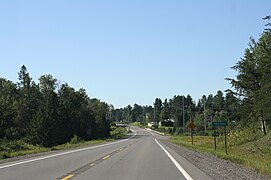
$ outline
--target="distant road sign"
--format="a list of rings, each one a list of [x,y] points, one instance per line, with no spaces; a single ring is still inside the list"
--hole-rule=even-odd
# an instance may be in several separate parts
[[[197,126],[192,122],[188,124],[188,128],[193,129]]]
[[[227,122],[223,121],[224,122],[212,122],[212,126],[215,127],[223,126],[227,126]]]

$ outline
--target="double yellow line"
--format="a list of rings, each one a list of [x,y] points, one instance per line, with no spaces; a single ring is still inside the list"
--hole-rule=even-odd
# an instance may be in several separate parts
[[[61,179],[62,180],[69,180],[70,179],[75,175],[71,174]],[[109,155],[106,156],[101,159],[104,160],[105,160],[109,158],[111,156]],[[94,165],[96,164],[92,164],[90,165]]]
[[[109,155],[106,156],[101,159],[105,160],[109,158],[111,156]]]
[[[73,177],[75,175],[70,174],[72,175],[69,175],[61,179],[62,180],[67,180]]]

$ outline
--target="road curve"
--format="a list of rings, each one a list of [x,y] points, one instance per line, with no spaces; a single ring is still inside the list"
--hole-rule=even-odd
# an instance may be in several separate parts
[[[0,180],[53,180],[57,179],[64,180],[74,179],[83,180],[152,180],[193,180],[202,179],[207,180],[211,179],[208,175],[203,172],[176,153],[171,149],[162,143],[162,141],[165,137],[152,132],[135,127],[132,127],[134,133],[129,138],[106,144],[75,150],[68,151],[19,161],[0,164]]]

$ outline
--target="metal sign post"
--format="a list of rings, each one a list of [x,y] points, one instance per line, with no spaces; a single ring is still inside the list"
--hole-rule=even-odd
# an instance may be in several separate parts
[[[192,122],[188,124],[188,128],[192,129],[191,130],[191,136],[192,146],[193,144],[193,129],[197,126]]]
[[[225,150],[226,154],[228,154],[227,147],[227,134],[226,136],[227,133],[226,126],[224,126],[225,140]]]
[[[213,134],[214,138],[214,145],[216,151],[216,129],[217,128],[213,127],[214,131],[214,136]]]
[[[191,134],[192,144],[193,146],[193,129],[191,129]]]
[[[227,132],[226,128],[227,126],[227,122],[225,121],[221,121],[223,122],[212,122],[212,125],[214,129],[214,137],[215,151],[217,147],[216,142],[216,135],[217,137],[216,132],[216,127],[224,127],[225,141],[225,153],[228,154],[227,147]]]

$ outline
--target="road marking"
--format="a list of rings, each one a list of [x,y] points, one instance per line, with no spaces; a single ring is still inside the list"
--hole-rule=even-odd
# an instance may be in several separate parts
[[[67,180],[73,177],[75,175],[69,175],[65,177],[60,180]]]
[[[115,150],[103,157],[99,158],[92,162],[86,164],[74,170],[67,173],[59,178],[56,179],[60,179],[62,180],[62,177],[66,177],[67,175],[71,174],[75,175],[72,177],[75,178],[86,171],[98,164],[102,163],[103,162],[110,157],[111,157],[121,151]],[[127,145],[121,148],[123,150],[127,148],[129,146]],[[135,141],[137,142],[140,140]]]
[[[127,141],[128,140],[129,140],[137,135],[137,132],[135,131],[134,130],[135,134],[133,136],[127,139],[122,140],[110,143],[94,146],[74,150],[65,152],[52,155],[42,157],[29,160],[27,160],[15,163],[2,166],[0,166],[0,169],[2,169],[15,166],[24,164],[28,163],[42,160],[55,157],[69,154],[82,151],[93,149],[97,148],[111,145]]]
[[[187,180],[193,180],[193,179],[183,168],[171,155],[157,140],[155,137],[155,139],[156,143],[161,147],[170,159],[178,169],[183,175]]]
[[[111,156],[109,155],[106,156],[101,159],[105,160],[109,158]]]
[[[155,135],[151,132],[149,132],[151,135],[155,137]]]

